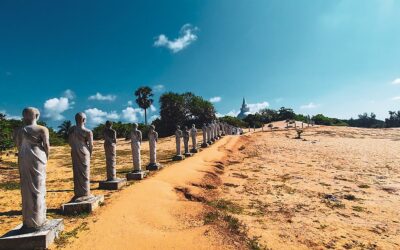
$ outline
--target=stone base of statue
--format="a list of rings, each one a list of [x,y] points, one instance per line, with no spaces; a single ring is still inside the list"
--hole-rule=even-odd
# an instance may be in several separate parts
[[[196,148],[193,148],[189,151],[192,153],[198,153],[199,151],[200,150]]]
[[[184,159],[185,157],[182,155],[176,155],[173,157],[173,161],[179,161]]]
[[[208,145],[212,145],[213,143],[213,141],[208,141],[207,143]]]
[[[21,229],[23,224],[21,224],[1,237],[0,238],[0,250],[17,249],[24,249],[28,250],[35,249],[48,249],[53,242],[55,238],[58,238],[59,234],[64,228],[63,219],[55,219],[51,220],[48,220],[44,226],[39,229],[34,231],[26,229]]]
[[[118,190],[125,186],[126,186],[127,181],[123,177],[123,179],[116,178],[118,179],[107,181],[103,181],[99,182],[99,189],[108,190]]]
[[[208,147],[208,143],[203,143],[202,142],[201,147],[204,148]]]
[[[162,165],[158,163],[151,163],[146,166],[146,170],[152,171],[156,171],[162,168]]]
[[[188,152],[186,153],[184,153],[185,158],[186,157],[188,157],[192,156],[192,153]]]
[[[147,176],[148,172],[149,171],[135,171],[137,172],[133,171],[135,172],[128,173],[126,176],[128,180],[141,180],[145,178]]]
[[[82,201],[72,201],[68,203],[62,205],[61,210],[63,214],[68,215],[76,215],[84,213],[90,213],[92,212],[100,206],[100,204],[104,202],[104,197],[103,195],[99,195],[97,196],[92,196],[92,197]]]

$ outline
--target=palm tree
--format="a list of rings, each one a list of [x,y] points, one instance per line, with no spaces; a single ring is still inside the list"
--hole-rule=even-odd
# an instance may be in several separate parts
[[[143,87],[139,87],[134,93],[137,98],[136,97],[136,102],[140,108],[144,109],[145,117],[145,123],[147,126],[147,109],[152,105],[153,101],[154,100],[150,98],[153,96],[152,89],[149,87],[145,86]]]
[[[71,121],[67,120],[65,120],[62,124],[58,126],[59,129],[57,133],[61,136],[66,140],[68,139],[68,137],[69,131],[72,126],[72,125]]]

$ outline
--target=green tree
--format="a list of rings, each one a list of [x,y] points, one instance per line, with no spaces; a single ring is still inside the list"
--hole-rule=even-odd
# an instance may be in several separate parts
[[[69,131],[72,126],[72,122],[69,120],[64,120],[66,121],[62,121],[64,122],[58,126],[58,130],[59,129],[57,133],[60,136],[65,140],[69,139],[68,138],[68,135]]]
[[[145,118],[145,123],[147,126],[147,109],[152,105],[153,101],[153,100],[151,97],[153,96],[152,89],[149,87],[145,86],[143,87],[139,87],[134,93],[136,97],[136,102],[140,108],[141,108],[144,110]]]

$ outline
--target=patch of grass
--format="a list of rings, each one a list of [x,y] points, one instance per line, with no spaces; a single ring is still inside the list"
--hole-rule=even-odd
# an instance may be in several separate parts
[[[365,210],[366,209],[360,206],[352,206],[352,209],[357,212],[364,212]]]
[[[66,232],[65,231],[60,233],[59,237],[54,240],[56,241],[54,241],[57,246],[57,248],[61,248],[65,246],[69,241],[70,238],[77,238],[77,233],[78,235],[79,231],[85,231],[90,229],[87,227],[88,223],[87,222],[83,222],[82,224],[70,231]]]
[[[217,220],[218,220],[219,216],[218,212],[209,212],[205,214],[203,220],[204,220],[204,224],[211,224]]]
[[[367,184],[361,184],[357,186],[360,188],[366,189],[371,187]]]
[[[243,212],[243,208],[237,204],[227,200],[219,199],[221,200],[218,200],[212,201],[208,203],[209,205],[218,209],[221,210],[232,213],[236,214],[240,214]]]
[[[5,190],[16,190],[20,189],[20,183],[16,181],[7,181],[9,182],[0,183],[0,189]]]
[[[229,231],[235,234],[239,234],[242,233],[241,227],[242,229],[244,226],[237,218],[230,215],[224,215],[223,220],[228,223],[228,227]]]
[[[262,237],[258,236],[254,236],[253,238],[247,240],[247,245],[250,250],[268,250],[268,248],[267,247],[262,245],[259,241],[259,239]]]
[[[343,198],[347,200],[353,201],[357,199],[354,195],[350,194],[346,194],[348,195],[344,195]]]
[[[319,225],[318,229],[322,229],[322,230],[328,227],[328,225],[324,224],[320,224],[320,227]]]

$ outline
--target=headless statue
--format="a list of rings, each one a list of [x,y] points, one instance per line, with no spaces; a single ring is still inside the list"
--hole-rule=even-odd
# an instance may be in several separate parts
[[[37,125],[37,120],[39,119],[40,113],[38,109],[30,107],[24,109],[22,114],[24,125],[15,131],[14,136],[14,140],[18,150],[18,163],[20,175],[20,179],[22,202],[23,229],[30,230],[37,230],[46,224],[46,203],[45,199],[46,193],[46,167],[49,154],[49,132],[47,128],[43,126]]]
[[[180,130],[180,126],[177,126],[177,128],[175,132],[176,142],[176,155],[181,155],[181,139],[183,136],[182,130]]]
[[[113,123],[110,121],[106,121],[106,128],[105,128],[103,133],[104,139],[104,147],[106,159],[106,161],[107,181],[111,181],[116,180],[116,131],[112,129],[112,127]]]
[[[184,152],[185,154],[189,154],[190,153],[189,150],[189,146],[190,132],[187,126],[185,126],[183,133],[184,148]]]
[[[72,200],[74,202],[79,202],[87,200],[93,197],[90,192],[90,159],[92,154],[93,146],[93,135],[91,131],[85,127],[86,119],[86,115],[81,112],[75,115],[76,126],[71,127],[68,140],[71,148],[71,153],[73,169],[74,189],[74,196]]]

